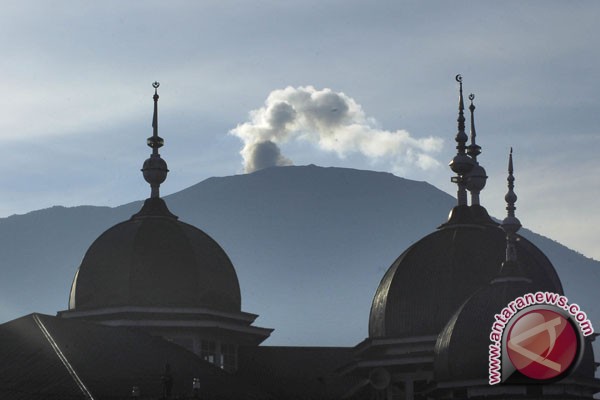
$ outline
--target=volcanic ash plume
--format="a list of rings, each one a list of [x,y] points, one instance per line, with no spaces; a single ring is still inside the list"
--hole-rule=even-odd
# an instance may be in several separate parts
[[[294,140],[307,141],[322,150],[335,153],[342,158],[351,153],[359,153],[374,161],[388,162],[393,170],[402,170],[413,165],[424,170],[440,165],[432,155],[441,150],[442,140],[434,137],[415,139],[406,130],[388,131],[377,128],[374,120],[366,117],[360,105],[353,99],[342,93],[336,93],[329,89],[317,90],[313,86],[295,88],[291,87],[271,92],[262,107],[250,112],[250,120],[232,129],[230,133],[242,139],[245,145],[240,153],[243,158],[246,173],[272,166],[292,165],[292,161],[281,154],[280,145]]]

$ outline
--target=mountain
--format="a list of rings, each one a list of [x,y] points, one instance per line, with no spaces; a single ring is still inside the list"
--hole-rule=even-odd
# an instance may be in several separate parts
[[[403,250],[445,221],[456,199],[427,183],[408,180],[386,173],[337,168],[311,166],[270,168],[250,174],[209,179],[165,198],[171,210],[183,220],[204,230],[222,245],[236,267],[242,291],[242,310],[259,314],[258,325],[276,329],[267,343],[273,345],[353,345],[366,337],[369,313],[372,297],[385,271]],[[75,272],[87,248],[105,229],[129,217],[141,207],[141,201],[114,208],[85,206],[69,208],[55,207],[0,219],[0,321],[6,321],[34,311],[52,314],[67,307],[69,288]],[[600,327],[600,312],[597,289],[600,285],[600,263],[585,257],[551,240],[523,229],[521,233],[541,248],[555,265],[568,295],[586,311],[596,327]]]

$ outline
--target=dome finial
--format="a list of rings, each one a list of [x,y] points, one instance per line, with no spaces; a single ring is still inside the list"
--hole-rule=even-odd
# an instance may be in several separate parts
[[[142,170],[145,180],[151,185],[151,198],[156,198],[160,197],[159,190],[160,184],[165,181],[168,171],[166,162],[163,160],[157,150],[164,145],[164,141],[158,134],[158,101],[159,97],[157,90],[161,83],[155,81],[152,85],[155,90],[153,97],[154,103],[154,110],[152,123],[153,135],[147,139],[147,145],[152,148],[152,155],[144,162]]]
[[[508,185],[508,191],[505,197],[507,205],[506,209],[507,211],[507,217],[502,221],[501,228],[505,231],[507,240],[506,259],[506,263],[513,263],[517,261],[516,250],[517,232],[522,226],[518,218],[516,218],[515,214],[517,197],[514,191],[514,183],[515,179],[513,173],[513,166],[512,147],[511,147],[509,156],[508,169],[508,175],[507,179]]]
[[[477,157],[481,152],[481,147],[476,144],[476,132],[474,118],[474,112],[476,108],[473,102],[475,95],[471,93],[469,96],[469,99],[471,103],[469,107],[470,113],[471,128],[470,131],[470,144],[468,147],[467,153],[477,162]]]
[[[459,73],[455,78],[459,85],[459,89],[458,124],[458,131],[455,137],[457,153],[450,163],[449,166],[457,175],[450,180],[458,185],[457,197],[459,206],[463,205],[467,205],[466,183],[463,176],[472,169],[474,164],[473,159],[466,155],[466,143],[468,138],[465,132],[465,127],[464,106],[462,84],[462,77]]]
[[[476,134],[474,116],[475,107],[473,103],[475,96],[474,94],[470,94],[468,99],[472,102],[469,107],[470,113],[471,128],[470,135],[470,143],[467,147],[467,153],[472,159],[474,164],[472,169],[465,177],[467,190],[469,190],[471,194],[471,205],[480,205],[479,195],[481,191],[485,186],[487,178],[486,172],[484,168],[480,166],[477,160],[477,156],[481,153],[481,147],[476,144]]]
[[[158,149],[164,145],[164,140],[158,136],[158,102],[159,96],[157,92],[158,87],[161,86],[159,82],[155,81],[152,85],[155,89],[155,93],[153,97],[154,103],[154,110],[152,124],[153,132],[153,136],[147,139],[147,145],[153,149],[153,154],[158,154]]]

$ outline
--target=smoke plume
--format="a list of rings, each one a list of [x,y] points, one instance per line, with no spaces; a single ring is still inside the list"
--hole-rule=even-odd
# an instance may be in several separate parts
[[[270,92],[264,106],[250,112],[249,121],[237,126],[229,132],[243,140],[244,146],[240,153],[243,157],[245,172],[251,172],[271,166],[291,165],[292,161],[282,155],[280,145],[293,141],[306,141],[325,151],[332,152],[342,158],[349,154],[359,153],[373,161],[388,162],[393,170],[401,170],[413,166],[426,170],[439,165],[438,161],[431,155],[441,150],[442,140],[434,137],[415,139],[405,130],[390,131],[379,129],[373,119],[367,118],[361,106],[355,100],[340,92],[334,92],[329,89],[317,90],[311,86],[294,88],[290,87]]]

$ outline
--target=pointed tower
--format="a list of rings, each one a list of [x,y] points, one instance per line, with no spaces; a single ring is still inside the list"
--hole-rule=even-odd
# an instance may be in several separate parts
[[[473,168],[465,175],[466,188],[471,194],[471,203],[472,209],[480,207],[480,202],[479,195],[481,191],[485,187],[487,179],[486,171],[478,162],[477,158],[481,153],[481,147],[476,144],[476,133],[474,115],[475,108],[473,101],[475,97],[474,94],[470,94],[468,99],[472,102],[469,107],[471,124],[470,141],[471,141],[467,149],[467,153],[473,162]]]
[[[497,399],[518,398],[554,398],[591,399],[600,381],[593,378],[594,372],[593,353],[590,340],[586,339],[583,344],[581,362],[571,375],[558,382],[533,382],[517,371],[508,367],[508,361],[502,361],[502,377],[505,381],[500,385],[490,386],[490,346],[493,340],[501,341],[501,335],[494,339],[491,333],[498,322],[497,315],[505,315],[502,311],[519,297],[540,291],[549,291],[543,281],[543,277],[535,273],[522,255],[522,248],[517,244],[524,239],[516,234],[522,225],[515,214],[517,197],[514,191],[514,181],[512,153],[511,148],[508,165],[508,191],[505,197],[507,214],[502,223],[501,227],[505,234],[505,258],[496,276],[488,283],[476,291],[457,309],[437,338],[435,349],[434,378],[436,384],[429,393],[428,397],[441,399],[456,398],[468,399],[473,398]],[[558,288],[553,292],[562,295],[562,289]],[[502,355],[501,360],[509,359],[507,355]],[[510,325],[510,320],[505,329],[505,334]]]
[[[458,175],[451,177],[452,182],[457,184],[457,205],[451,211],[448,220],[442,227],[447,225],[466,224],[497,225],[490,217],[486,210],[480,203],[480,193],[486,185],[487,177],[485,169],[480,164],[477,158],[481,153],[481,147],[476,142],[476,133],[474,113],[475,109],[474,100],[474,94],[469,95],[470,104],[469,108],[470,114],[470,144],[466,145],[469,138],[465,132],[465,123],[462,78],[460,74],[455,77],[459,84],[458,132],[455,138],[457,153],[449,164],[451,170]],[[467,190],[471,195],[471,206],[468,205]]]
[[[165,142],[158,134],[158,81],[152,85],[155,90],[154,97],[153,134],[146,142],[153,149],[150,157],[144,162],[142,170],[144,178],[150,185],[152,191],[140,211],[127,220],[108,229],[89,247],[73,280],[69,301],[69,309],[58,313],[59,317],[83,319],[111,326],[123,326],[145,330],[154,335],[164,337],[191,350],[206,359],[228,370],[236,369],[238,347],[242,345],[257,345],[266,339],[273,330],[252,326],[257,315],[241,311],[241,297],[237,275],[229,257],[216,241],[198,228],[180,221],[169,210],[166,203],[160,196],[160,186],[165,180],[168,172],[167,165],[158,152]]]
[[[521,224],[519,220],[515,215],[517,196],[514,191],[514,181],[515,181],[513,165],[513,151],[511,146],[509,155],[507,183],[508,181],[508,190],[505,196],[507,215],[502,222],[501,227],[506,235],[506,257],[501,269],[501,276],[505,277],[510,276],[522,276],[522,272],[519,267],[517,259],[517,232],[521,229]]]
[[[155,92],[153,97],[154,103],[154,110],[152,123],[153,135],[147,139],[147,145],[152,148],[152,155],[144,162],[142,170],[144,178],[151,186],[151,198],[160,198],[159,187],[166,179],[168,171],[167,164],[161,157],[158,151],[158,149],[164,145],[164,141],[158,134],[158,101],[159,97],[157,90],[160,85],[159,82],[154,82],[153,85]]]
[[[471,104],[471,143],[467,146],[462,89],[462,78],[458,74],[459,92],[458,133],[455,139],[457,152],[449,166],[456,175],[451,180],[458,185],[458,203],[452,210],[448,220],[435,231],[408,247],[391,265],[381,280],[373,298],[369,318],[369,337],[356,346],[356,361],[345,369],[345,373],[359,375],[383,396],[383,390],[406,394],[406,398],[427,398],[434,384],[434,362],[439,345],[437,340],[460,308],[475,292],[498,276],[506,254],[506,234],[478,202],[479,192],[485,186],[486,175],[477,158],[482,150],[476,143],[474,116],[475,105]],[[540,289],[562,294],[561,283],[550,261],[539,249],[526,239],[520,238],[514,245],[521,261]],[[473,205],[468,205],[467,190],[471,191]],[[388,382],[386,388],[374,382]],[[447,361],[453,363],[454,352]],[[447,365],[445,360],[439,365]]]
[[[485,170],[480,166],[477,157],[482,150],[476,143],[474,116],[475,107],[471,103],[471,144],[467,146],[467,136],[464,131],[464,124],[462,92],[462,78],[458,74],[457,79],[460,85],[459,98],[459,131],[456,137],[457,153],[449,167],[457,174],[452,180],[458,184],[458,205],[452,210],[448,221],[440,226],[438,230],[420,240],[403,252],[387,271],[374,297],[370,317],[369,331],[371,336],[379,337],[394,336],[416,336],[437,335],[460,304],[482,285],[487,284],[496,276],[505,257],[506,242],[504,233],[497,223],[490,218],[485,208],[476,202],[470,206],[466,205],[468,188],[476,200],[486,181]],[[551,263],[541,251],[524,238],[515,245],[534,275],[539,276],[544,287],[552,291],[563,291],[560,281]]]
[[[468,138],[465,132],[465,124],[464,109],[463,92],[462,77],[459,73],[455,78],[459,85],[459,93],[458,116],[457,120],[458,124],[458,131],[455,137],[457,153],[449,164],[451,170],[457,174],[456,176],[452,177],[451,181],[457,184],[458,188],[457,191],[458,207],[467,206],[466,180],[465,177],[472,169],[474,165],[473,159],[467,155],[466,150],[467,148],[466,143]]]

